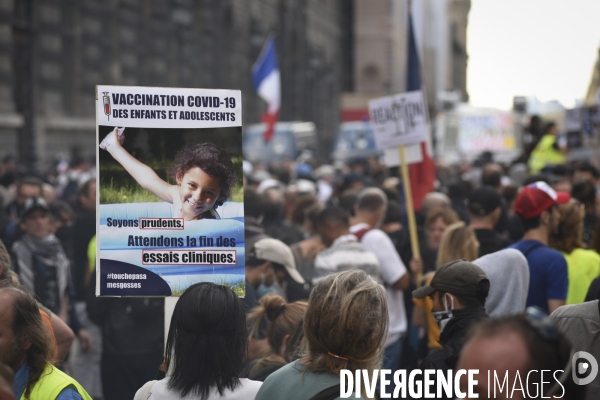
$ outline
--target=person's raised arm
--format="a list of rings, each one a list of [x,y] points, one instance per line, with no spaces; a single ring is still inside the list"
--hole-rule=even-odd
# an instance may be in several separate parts
[[[143,188],[151,192],[163,200],[169,202],[173,202],[171,191],[170,192],[171,185],[160,178],[153,169],[144,164],[131,155],[121,144],[124,138],[124,134],[119,138],[117,133],[118,127],[115,127],[115,129],[107,135],[100,145],[101,148],[109,152]]]

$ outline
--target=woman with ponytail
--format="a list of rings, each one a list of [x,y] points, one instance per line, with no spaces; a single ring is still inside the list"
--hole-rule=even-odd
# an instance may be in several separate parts
[[[284,353],[291,338],[304,316],[307,306],[306,302],[299,301],[288,304],[280,295],[267,295],[260,299],[259,305],[253,309],[252,313],[247,317],[253,322],[252,326],[251,337],[260,327],[261,322],[265,317],[269,323],[266,329],[266,336],[270,351],[270,353],[267,357],[257,360],[248,375],[249,380],[264,381],[269,375],[283,366],[288,363],[284,357]]]
[[[349,270],[341,273],[329,275],[317,283],[311,292],[303,323],[304,340],[307,347],[303,357],[282,367],[267,378],[256,396],[256,400],[286,399],[290,400],[329,399],[340,399],[340,371],[344,369],[354,370],[366,370],[368,376],[372,376],[373,371],[380,367],[388,330],[388,318],[387,296],[384,287],[378,284],[363,270]],[[352,390],[350,397],[364,399],[366,395],[358,398]],[[364,384],[361,393],[366,394]]]

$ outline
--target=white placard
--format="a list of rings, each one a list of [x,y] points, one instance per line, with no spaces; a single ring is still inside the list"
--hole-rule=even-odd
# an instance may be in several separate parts
[[[423,157],[421,149],[421,143],[406,146],[405,149],[406,160],[407,164],[419,163],[423,161]],[[397,148],[389,148],[385,150],[383,163],[388,167],[395,167],[400,165],[400,157],[399,152]]]
[[[96,86],[97,189],[96,296],[178,296],[196,282],[212,282],[228,286],[239,296],[245,296],[244,253],[244,215],[242,183],[234,177],[242,175],[242,119],[241,91],[233,90],[108,86]]]
[[[242,126],[242,117],[241,90],[230,90],[147,87],[121,86],[106,86],[100,85],[96,87],[97,111],[97,125],[126,127],[149,128],[214,128],[238,126]]]
[[[370,117],[373,128],[373,132],[377,148],[383,149],[413,144],[422,142],[427,139],[427,127],[426,112],[421,91],[415,91],[374,99],[369,102]]]

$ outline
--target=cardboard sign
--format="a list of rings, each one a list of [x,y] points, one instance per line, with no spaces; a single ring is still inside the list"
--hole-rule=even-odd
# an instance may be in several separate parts
[[[97,157],[98,217],[96,259],[96,296],[177,296],[194,283],[208,281],[229,286],[240,296],[245,296],[244,229],[242,175],[241,91],[144,87],[96,86],[97,118]]]
[[[407,164],[419,163],[423,161],[423,155],[421,149],[421,144],[412,144],[405,147],[406,161]],[[399,153],[397,148],[389,148],[385,150],[383,160],[384,164],[389,167],[395,167],[400,166],[401,162]]]
[[[373,128],[373,132],[377,148],[383,149],[419,143],[427,140],[427,115],[421,91],[415,91],[374,99],[369,102],[370,117]]]

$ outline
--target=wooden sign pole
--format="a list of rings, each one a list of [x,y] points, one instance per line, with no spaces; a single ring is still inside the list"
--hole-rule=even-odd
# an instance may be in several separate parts
[[[409,234],[413,258],[421,258],[419,243],[418,240],[416,223],[414,209],[411,187],[410,177],[408,169],[408,165],[406,161],[405,146],[400,146],[398,147],[400,158],[400,162],[402,178],[405,196],[405,200],[409,229]],[[420,286],[422,273],[418,273],[416,277],[417,286]]]

